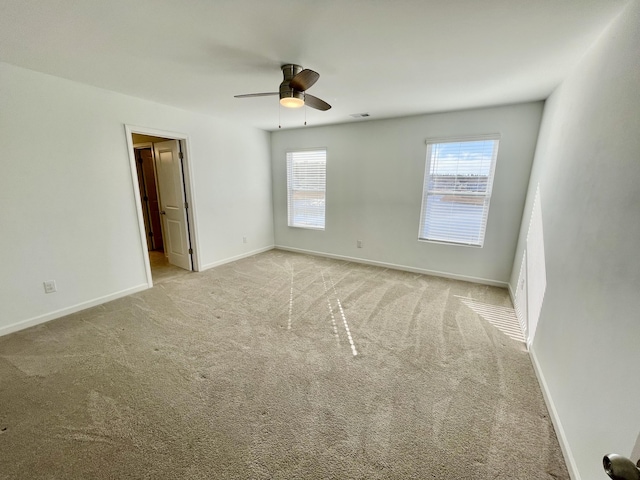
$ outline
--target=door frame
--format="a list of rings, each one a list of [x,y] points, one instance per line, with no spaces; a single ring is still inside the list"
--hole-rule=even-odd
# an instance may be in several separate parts
[[[192,252],[192,271],[201,271],[199,252],[196,206],[193,181],[192,167],[190,160],[190,140],[188,134],[126,124],[124,124],[129,159],[136,212],[138,219],[141,253],[145,267],[148,286],[152,287],[153,285],[142,207],[138,184],[138,179],[132,133],[166,138],[179,141],[183,155],[182,164],[185,199],[188,205],[187,212],[187,220],[189,224],[188,234]]]

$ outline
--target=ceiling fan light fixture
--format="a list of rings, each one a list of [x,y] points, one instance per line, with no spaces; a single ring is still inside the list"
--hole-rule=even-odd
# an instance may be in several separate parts
[[[283,107],[292,108],[299,108],[303,106],[304,105],[304,101],[300,98],[294,97],[285,97],[280,99],[280,103]]]
[[[280,104],[287,108],[300,108],[305,104],[304,95],[303,91],[298,91],[294,89],[289,86],[289,80],[284,79],[286,80],[281,83],[279,90],[280,98]]]

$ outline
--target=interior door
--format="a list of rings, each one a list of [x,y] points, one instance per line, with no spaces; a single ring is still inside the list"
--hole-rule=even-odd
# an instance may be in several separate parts
[[[165,251],[171,264],[192,271],[192,261],[190,251],[189,233],[184,188],[182,164],[180,154],[179,144],[177,140],[162,142],[154,143],[157,180],[158,184],[160,205],[164,228]]]
[[[151,234],[152,230],[147,199],[148,197],[146,187],[145,174],[143,168],[143,159],[140,154],[141,153],[140,149],[134,149],[135,155],[139,189],[144,223],[147,243],[147,248],[149,251],[153,250],[153,238]]]

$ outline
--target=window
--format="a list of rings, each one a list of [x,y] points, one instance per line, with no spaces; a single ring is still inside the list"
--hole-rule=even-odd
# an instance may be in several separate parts
[[[437,141],[427,141],[427,152],[419,235],[419,239],[438,242],[476,246],[483,246],[499,140],[497,135],[493,136]]]
[[[319,149],[291,152],[287,152],[288,218],[288,226],[325,230],[325,196],[326,174],[326,149]]]

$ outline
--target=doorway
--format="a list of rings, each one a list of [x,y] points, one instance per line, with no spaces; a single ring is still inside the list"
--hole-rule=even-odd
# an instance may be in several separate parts
[[[138,134],[132,134],[133,143],[142,208],[148,251],[160,252],[164,253],[164,246],[160,212],[160,205],[158,195],[156,179],[154,155],[153,142],[141,142]],[[152,139],[156,137],[149,137]]]
[[[135,186],[136,200],[148,285],[185,274],[193,270],[199,270],[195,250],[194,220],[187,151],[187,136],[126,126],[126,132],[132,166],[132,173]]]

